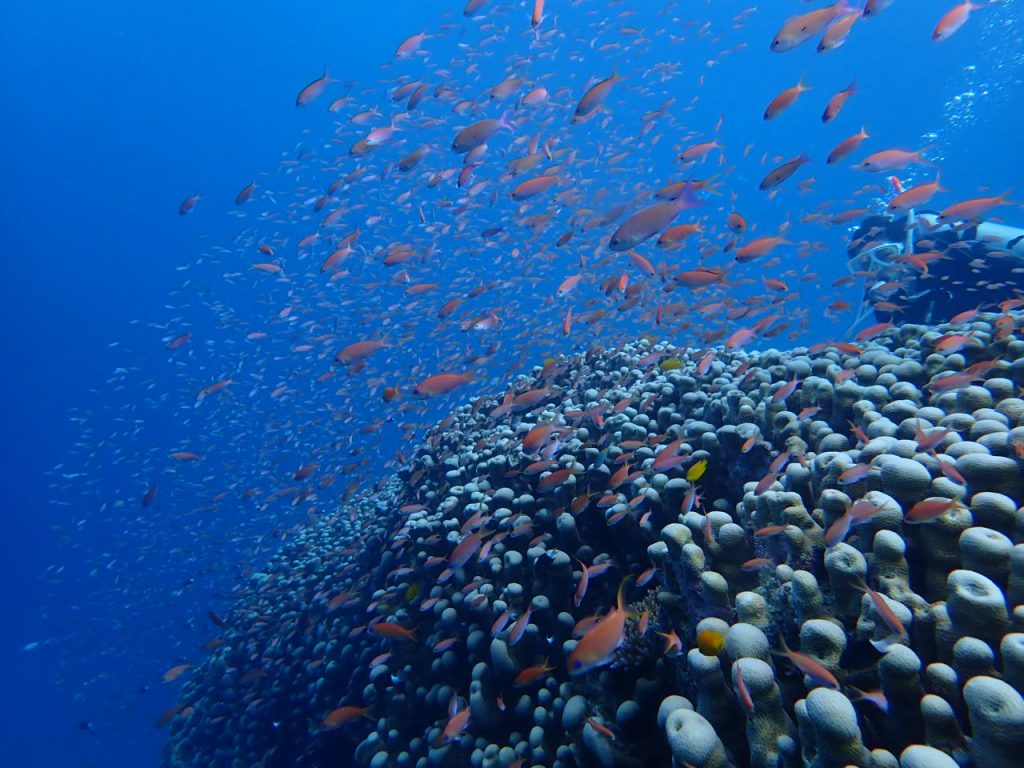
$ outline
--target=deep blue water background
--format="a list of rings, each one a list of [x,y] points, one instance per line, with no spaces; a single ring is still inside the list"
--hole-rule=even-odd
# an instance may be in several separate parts
[[[5,763],[14,766],[155,765],[164,734],[152,724],[174,701],[175,689],[160,684],[159,674],[178,658],[197,659],[196,646],[210,635],[201,615],[234,586],[237,569],[229,566],[231,519],[208,523],[214,533],[167,530],[167,562],[184,564],[179,573],[149,567],[160,554],[161,540],[140,541],[132,603],[121,603],[122,587],[100,554],[118,521],[102,508],[136,473],[129,454],[105,453],[101,476],[63,479],[47,473],[68,458],[84,427],[69,416],[98,412],[98,437],[114,432],[110,415],[129,408],[139,393],[107,384],[115,368],[138,366],[136,379],[166,380],[165,359],[135,353],[161,343],[152,327],[178,315],[167,296],[183,284],[180,268],[213,243],[228,245],[240,227],[225,214],[238,190],[306,136],[329,136],[328,96],[312,110],[294,109],[295,93],[327,64],[338,77],[375,85],[399,42],[417,31],[437,28],[445,11],[460,25],[462,2],[396,0],[386,3],[175,2],[78,4],[42,1],[5,7],[0,43],[4,152],[0,237],[4,253],[0,297],[4,406],[0,421],[4,497],[0,565],[6,604],[0,630],[0,737]],[[839,140],[867,122],[876,147],[921,147],[924,132],[938,131],[944,183],[968,198],[980,184],[1000,190],[1020,184],[1024,154],[1015,128],[1021,124],[1018,8],[988,9],[1013,23],[997,27],[978,15],[956,38],[937,48],[927,38],[942,5],[900,1],[828,58],[809,49],[769,58],[765,48],[782,17],[807,6],[787,1],[787,13],[766,4],[748,22],[744,63],[710,69],[697,114],[705,131],[726,113],[725,144],[735,148],[752,141],[788,157],[804,150],[819,160],[807,169],[820,180],[815,198],[841,200],[864,181],[826,172],[820,158]],[[759,115],[769,97],[804,73],[814,82],[816,100],[799,103],[788,120],[764,125]],[[820,102],[855,76],[861,91],[835,126],[819,126]],[[741,209],[769,229],[784,218],[786,202],[746,193]],[[684,16],[725,23],[747,3],[684,3]],[[178,428],[170,408],[146,410],[146,439]],[[976,76],[991,93],[973,106],[947,107],[949,100],[975,83]],[[844,273],[839,250],[821,257],[820,272],[831,279]],[[584,22],[581,13],[548,1],[561,26]],[[191,216],[175,215],[180,201],[197,190],[204,196]],[[599,62],[589,69],[553,73],[577,83],[607,68]],[[665,60],[688,56],[689,46],[664,47]],[[518,6],[507,22],[521,25],[527,11]],[[843,242],[839,231],[823,237],[836,248]],[[190,534],[195,551],[178,557]]]

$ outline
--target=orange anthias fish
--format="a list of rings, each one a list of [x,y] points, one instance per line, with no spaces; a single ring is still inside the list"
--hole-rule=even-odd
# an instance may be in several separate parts
[[[849,137],[841,142],[832,149],[827,158],[826,164],[832,165],[838,162],[856,150],[865,139],[870,138],[863,126],[860,132]]]
[[[212,384],[208,384],[196,393],[196,406],[199,407],[205,399],[211,395],[216,393],[234,383],[231,379],[221,379],[220,381],[216,381]]]
[[[804,86],[803,76],[802,76],[795,86],[786,89],[773,98],[764,111],[763,118],[766,122],[775,118],[783,111],[795,103],[801,93],[811,89],[811,86]]]
[[[500,129],[505,128],[512,130],[514,126],[504,114],[501,118],[482,119],[464,128],[457,134],[452,143],[452,150],[459,154],[465,154],[489,141]]]
[[[534,0],[533,9],[531,15],[531,25],[535,30],[544,18],[544,0]]]
[[[948,207],[940,212],[937,219],[947,222],[974,219],[983,216],[994,207],[1010,204],[1008,199],[1009,190],[1000,195],[992,197],[980,197],[958,203]]]
[[[170,340],[165,346],[166,349],[171,350],[177,349],[187,343],[192,337],[192,332],[186,332]]]
[[[837,679],[825,666],[815,659],[805,654],[790,650],[782,638],[782,652],[772,651],[773,654],[784,656],[805,676],[810,678],[817,685],[839,690],[840,685]]]
[[[863,12],[863,16],[866,18],[870,18],[876,16],[887,8],[892,4],[893,0],[867,0]]]
[[[238,193],[235,201],[236,205],[242,205],[250,199],[256,187],[256,182],[251,182]]]
[[[827,29],[818,44],[817,49],[818,54],[834,50],[843,45],[850,34],[854,25],[863,15],[862,11],[853,8],[853,11],[841,17]]]
[[[765,236],[752,241],[735,251],[735,256],[736,262],[745,263],[768,254],[778,246],[791,243],[782,237],[772,236]]]
[[[398,58],[406,58],[412,55],[419,50],[422,44],[430,36],[425,33],[420,33],[411,36],[404,41],[396,50],[395,56]]]
[[[762,180],[759,185],[759,189],[765,191],[774,188],[788,179],[803,165],[811,161],[804,155],[802,154],[791,160],[785,162],[770,171]]]
[[[695,144],[684,150],[678,157],[681,162],[688,163],[693,163],[704,158],[710,152],[715,149],[721,149],[722,147],[716,140]]]
[[[449,557],[449,561],[453,566],[458,567],[464,566],[475,553],[479,550],[483,540],[484,534],[478,532],[474,532],[467,535],[454,549]]]
[[[192,668],[191,664],[186,663],[184,664],[180,664],[171,668],[164,673],[161,680],[165,683],[172,682],[182,675],[183,673]]]
[[[561,298],[569,294],[579,283],[583,275],[582,274],[578,274],[567,277],[560,285],[556,291],[556,297]]]
[[[200,194],[194,194],[183,201],[179,207],[179,215],[187,215],[195,206],[200,198]]]
[[[850,5],[845,0],[840,0],[835,4],[803,14],[788,19],[773,39],[769,48],[774,52],[785,52],[793,49],[820,33],[830,24],[840,16],[851,11]]]
[[[446,743],[452,741],[462,734],[468,727],[470,716],[470,709],[467,707],[451,716],[439,737],[440,743]]]
[[[370,340],[353,343],[347,346],[337,353],[335,357],[336,361],[345,364],[354,363],[365,359],[371,356],[378,351],[389,346],[387,342],[383,340]]]
[[[742,659],[739,659],[732,665],[735,672],[735,681],[739,698],[742,703],[744,708],[749,713],[753,713],[755,706],[752,697],[742,675]]]
[[[849,97],[857,92],[855,88],[855,81],[851,81],[849,85],[832,96],[827,105],[821,117],[821,122],[826,123],[831,122],[840,112]]]
[[[942,42],[949,38],[967,22],[971,11],[984,7],[965,0],[954,7],[941,17],[932,34],[932,40],[937,43]]]
[[[657,203],[642,209],[629,217],[618,227],[609,240],[609,248],[613,251],[626,251],[638,245],[669,226],[681,211],[696,207],[698,202],[693,192],[693,185],[688,183],[676,200]]]
[[[595,626],[590,629],[579,641],[569,656],[567,665],[570,675],[578,675],[609,664],[614,660],[616,652],[623,644],[625,637],[625,624],[627,616],[623,600],[625,579],[619,587],[616,606]]]
[[[872,641],[873,645],[880,650],[895,642],[906,639],[907,635],[906,629],[884,596],[867,586],[865,582],[859,578],[853,583],[854,587],[866,593],[872,601],[876,611],[892,634],[892,639],[879,643]]]
[[[874,173],[879,172],[885,172],[902,169],[912,164],[930,165],[929,161],[923,159],[923,154],[932,148],[927,147],[914,152],[898,149],[890,149],[874,153],[861,162],[851,167],[856,169]]]
[[[338,708],[330,712],[323,720],[321,724],[321,731],[327,731],[339,727],[361,717],[372,719],[369,713],[370,707],[360,707],[352,705],[346,705]]]
[[[795,390],[799,382],[795,374],[792,380],[784,384],[777,390],[773,394],[771,399],[773,403],[777,403],[785,401]]]
[[[409,629],[394,623],[381,621],[373,624],[368,628],[379,636],[390,639],[403,639],[416,641],[415,628]]]
[[[941,497],[929,497],[915,504],[905,513],[904,523],[931,523],[953,509],[963,509],[963,504],[957,499],[952,499]]]
[[[556,174],[548,174],[535,177],[522,182],[513,189],[510,195],[514,200],[519,201],[529,199],[546,191],[558,180]]]
[[[756,334],[752,329],[746,328],[740,328],[728,337],[725,345],[727,349],[733,349],[740,348],[754,339]]]
[[[685,271],[673,276],[673,281],[691,289],[697,289],[724,282],[725,275],[721,268],[715,268],[699,267],[695,269]]]
[[[327,84],[335,80],[329,77],[327,69],[325,68],[323,75],[308,84],[301,90],[296,99],[296,107],[306,107],[318,98],[323,92]]]
[[[940,185],[939,175],[937,172],[935,181],[923,183],[900,192],[887,206],[887,212],[892,213],[904,211],[922,206],[928,203],[935,194],[944,190]]]
[[[524,687],[530,685],[555,668],[548,665],[546,658],[544,663],[526,668],[519,672],[513,682],[513,687]]]
[[[600,81],[588,89],[577,105],[573,117],[573,122],[579,122],[601,105],[610,93],[614,84],[622,79],[615,72],[610,76]]]
[[[475,380],[474,375],[467,373],[459,374],[443,373],[430,376],[420,382],[413,389],[413,394],[420,396],[431,396],[447,394],[462,385]]]

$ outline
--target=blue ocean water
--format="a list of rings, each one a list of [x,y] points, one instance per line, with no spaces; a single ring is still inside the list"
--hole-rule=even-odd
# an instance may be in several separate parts
[[[531,61],[528,5],[494,0],[481,19],[465,20],[460,2],[387,3],[108,3],[93,7],[51,2],[8,7],[0,41],[6,158],[0,222],[6,257],[0,296],[4,342],[3,462],[6,493],[2,564],[8,603],[0,648],[5,693],[0,718],[10,765],[156,765],[164,735],[154,723],[175,701],[175,687],[160,680],[172,665],[202,660],[201,644],[215,634],[206,611],[226,608],[242,576],[265,559],[290,529],[339,501],[353,477],[368,488],[406,442],[397,422],[432,423],[468,394],[395,415],[365,380],[378,375],[411,390],[408,371],[463,370],[467,354],[486,355],[489,340],[433,333],[435,324],[386,309],[403,299],[370,300],[382,277],[353,266],[351,278],[329,283],[318,276],[319,257],[296,258],[295,242],[316,230],[316,220],[283,216],[315,199],[333,178],[361,166],[380,175],[383,152],[393,162],[422,143],[434,144],[434,170],[462,166],[447,150],[455,129],[471,122],[443,103],[424,108],[438,123],[396,133],[405,144],[354,161],[343,155],[367,129],[344,124],[325,108],[346,94],[345,115],[377,105],[386,116],[400,111],[388,96],[401,76],[443,84],[484,105],[479,117],[498,116],[485,91],[516,71],[545,84],[559,108],[553,125],[521,119],[515,133],[558,132],[589,81],[617,72],[625,78],[609,99],[610,124],[592,120],[556,146],[593,158],[609,143],[628,154],[618,165],[591,161],[575,208],[638,204],[633,192],[680,179],[672,148],[718,134],[730,162],[696,169],[697,177],[722,175],[724,194],[705,198],[708,208],[733,204],[764,235],[820,206],[831,213],[861,206],[881,194],[855,190],[885,180],[823,165],[833,144],[866,124],[874,149],[930,145],[953,200],[1019,186],[1024,154],[1013,127],[1020,122],[1021,7],[1009,1],[979,11],[957,35],[939,46],[928,39],[941,7],[897,0],[879,19],[861,22],[843,49],[819,57],[810,46],[788,54],[770,55],[766,46],[784,18],[808,8],[794,0],[765,6],[735,22],[748,3],[546,3],[551,54]],[[514,230],[511,205],[482,205],[468,216],[472,232],[502,225],[515,233],[487,248],[442,227],[424,237],[413,232],[418,208],[397,203],[401,185],[349,197],[348,229],[383,215],[387,241],[432,244],[445,267],[420,271],[416,280],[493,279],[496,250],[517,248],[527,256],[521,271],[541,279],[516,281],[492,306],[544,309],[545,326],[509,309],[504,348],[476,368],[491,390],[552,352],[613,343],[651,328],[637,317],[561,343],[551,297],[579,254],[563,254],[556,269],[530,262],[537,241]],[[297,386],[322,371],[293,351],[309,335],[331,333],[333,346],[390,332],[403,343],[377,373],[335,377],[328,387]],[[823,287],[845,274],[845,227],[813,224],[796,237],[823,244],[810,258]],[[291,506],[294,494],[268,499],[309,461],[332,466],[338,479],[312,502]],[[807,285],[785,310],[813,318],[796,340],[842,337],[851,317],[821,327],[822,291]],[[775,199],[757,191],[762,156],[789,158],[804,152],[813,160]],[[767,124],[760,116],[768,99],[803,76],[814,86],[788,113]],[[674,99],[660,149],[642,140],[640,115],[663,106],[666,91]],[[273,241],[290,281],[251,273],[258,241]],[[858,91],[835,122],[824,127],[818,117],[826,98],[855,79]],[[295,109],[296,93],[326,68],[338,79],[313,106]],[[395,62],[395,47],[422,30],[429,56]],[[196,391],[228,376],[237,382],[196,407]],[[472,68],[445,65],[477,46],[487,54]],[[165,341],[188,330],[194,335],[183,355],[166,351]],[[172,462],[169,453],[189,449],[203,456],[198,468]],[[242,337],[270,329],[268,350],[255,353]],[[252,203],[236,208],[235,195],[253,179],[258,191]],[[178,204],[196,192],[202,197],[190,215],[178,216]],[[308,158],[341,155],[333,174]],[[597,263],[597,233],[581,249]],[[140,501],[153,485],[160,487],[150,507]],[[812,175],[817,182],[804,194],[796,184]],[[260,488],[255,502],[241,497],[246,488]],[[931,168],[901,178],[931,179]],[[513,134],[494,140],[504,151]],[[268,396],[281,383],[292,391]]]

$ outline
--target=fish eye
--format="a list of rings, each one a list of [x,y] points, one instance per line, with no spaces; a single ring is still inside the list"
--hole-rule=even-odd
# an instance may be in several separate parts
[[[573,665],[575,669],[578,669],[582,667],[582,663],[580,660],[576,660]]]

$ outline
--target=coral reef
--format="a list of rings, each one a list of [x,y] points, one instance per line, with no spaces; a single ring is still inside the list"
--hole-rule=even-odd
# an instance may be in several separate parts
[[[1011,768],[1024,760],[1024,419],[1022,315],[1009,312],[945,326],[891,328],[859,346],[831,342],[789,351],[693,350],[646,342],[548,363],[501,394],[461,407],[432,433],[399,476],[297,535],[252,581],[229,616],[219,646],[184,689],[172,719],[167,764],[211,768],[366,765],[374,768],[472,765],[481,768],[665,765],[744,768],[943,767]],[[950,355],[935,350],[948,334],[967,334],[977,343]]]

